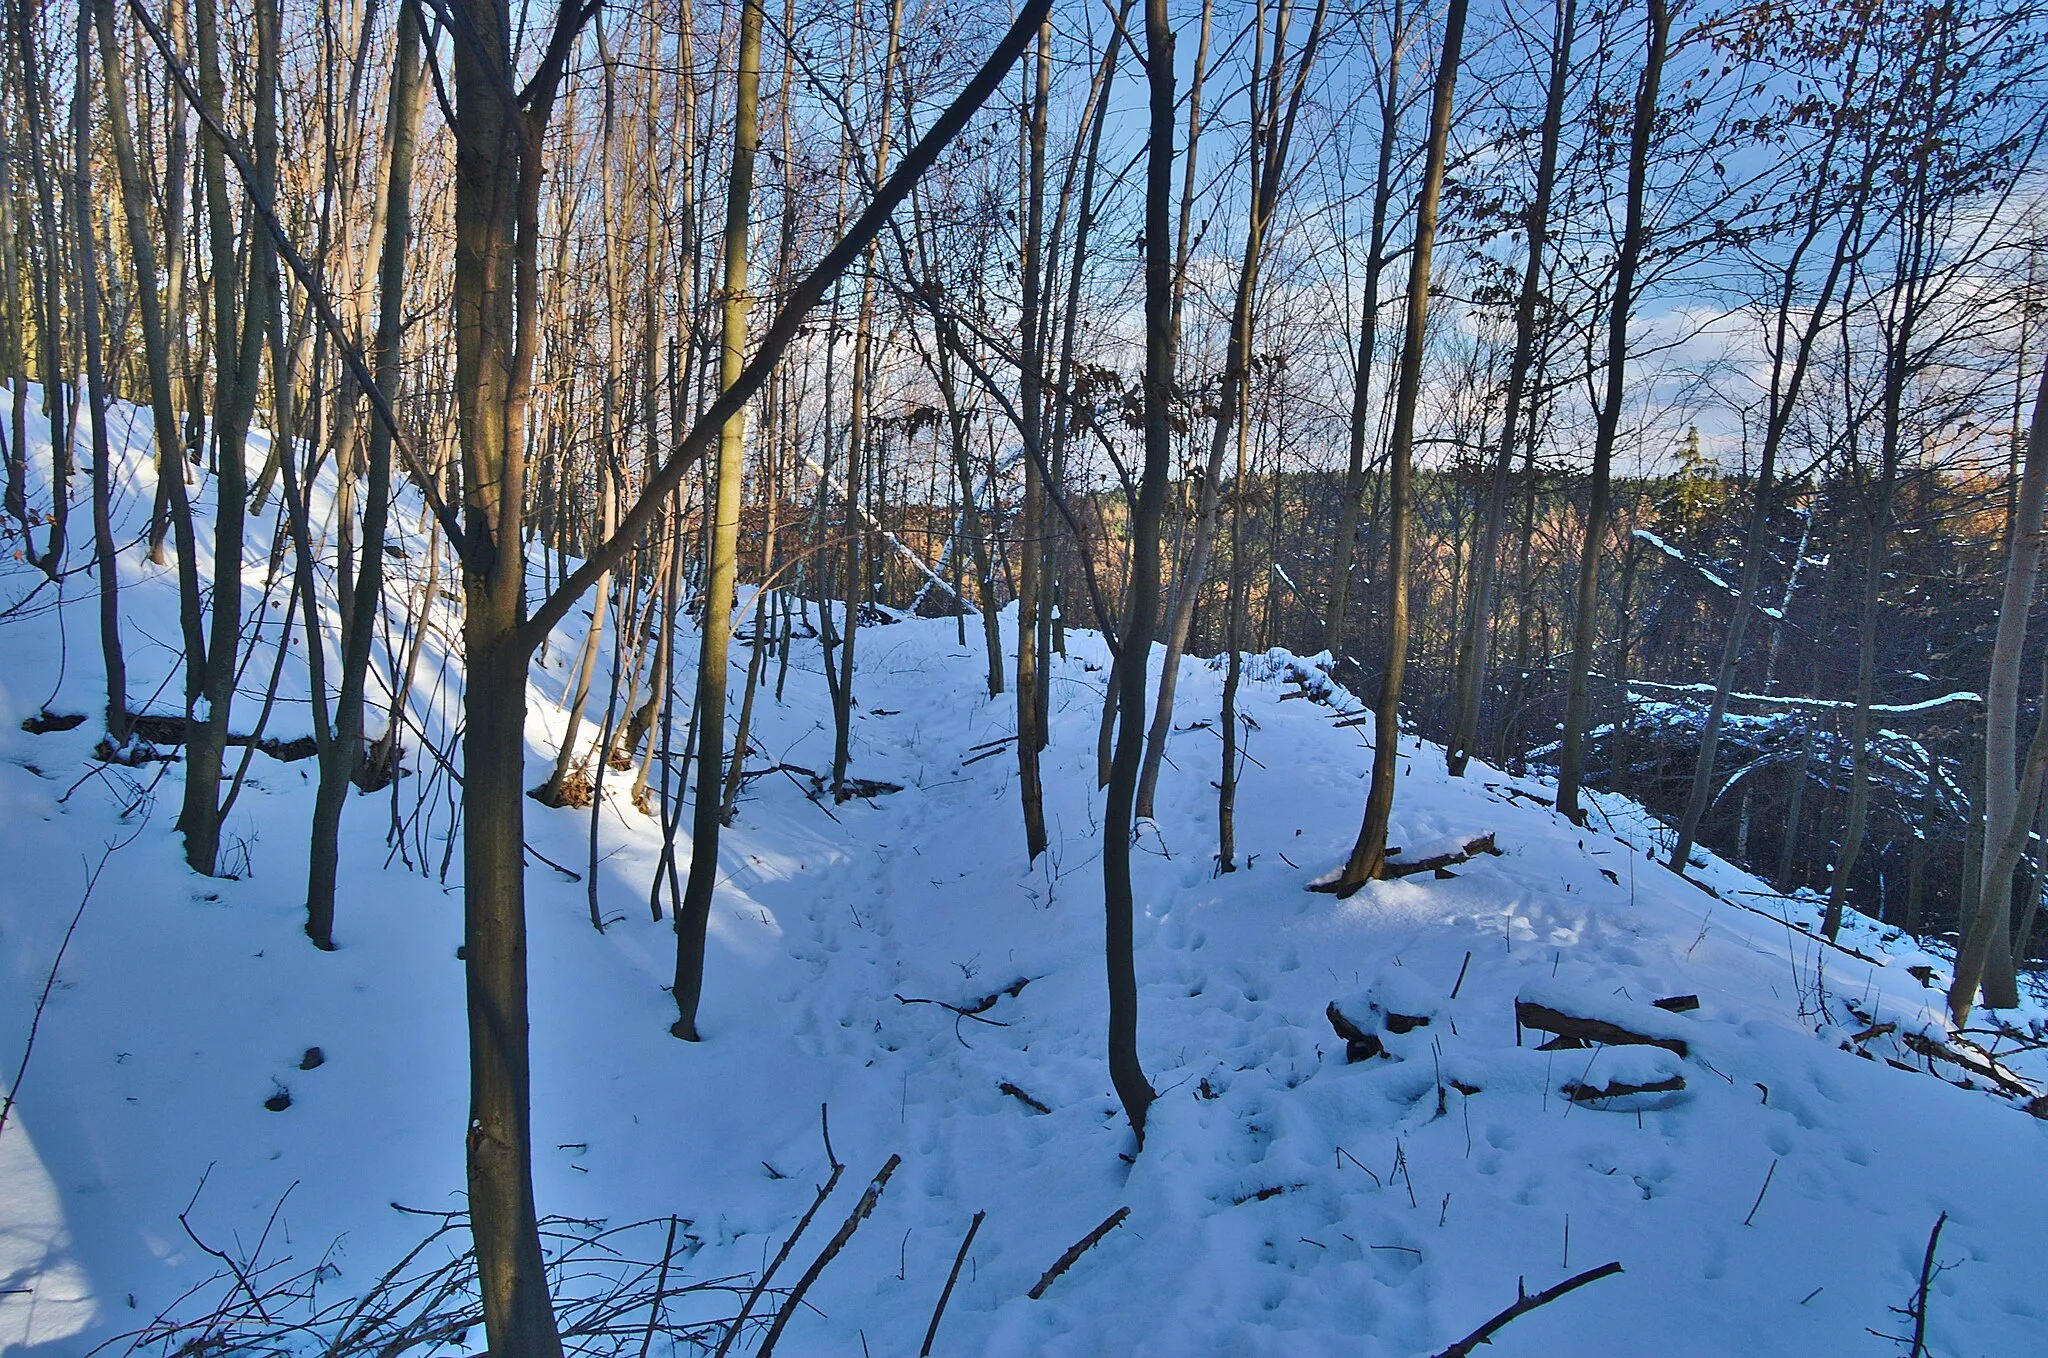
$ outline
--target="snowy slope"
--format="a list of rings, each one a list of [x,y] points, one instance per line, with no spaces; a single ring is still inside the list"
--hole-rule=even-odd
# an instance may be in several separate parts
[[[2048,1244],[2048,1126],[2002,1098],[1887,1064],[1928,1065],[1898,1034],[1939,1028],[1939,995],[1906,969],[1934,960],[1868,926],[1844,935],[1865,961],[1759,913],[1785,907],[1748,876],[1710,861],[1710,896],[1656,864],[1654,827],[1617,799],[1583,832],[1534,801],[1545,789],[1483,768],[1452,782],[1435,747],[1416,744],[1399,787],[1394,838],[1409,859],[1491,832],[1502,853],[1333,899],[1304,889],[1341,859],[1355,833],[1371,751],[1364,729],[1333,724],[1359,704],[1294,657],[1253,657],[1240,704],[1253,723],[1239,804],[1240,872],[1214,873],[1214,731],[1180,732],[1137,863],[1141,1053],[1160,1098],[1137,1162],[1105,1073],[1095,729],[1108,656],[1088,633],[1051,665],[1052,742],[1045,761],[1051,852],[1027,870],[1011,755],[967,762],[1014,727],[1013,699],[985,696],[982,662],[943,619],[861,632],[853,770],[905,790],[835,807],[781,772],[752,780],[724,847],[699,1045],[669,1038],[672,935],[646,908],[659,831],[620,797],[600,811],[602,935],[591,928],[584,886],[537,862],[530,872],[538,1199],[546,1213],[618,1223],[680,1219],[675,1287],[756,1276],[828,1176],[820,1106],[845,1175],[776,1281],[793,1283],[889,1155],[903,1157],[877,1206],[791,1319],[780,1353],[915,1352],[972,1214],[987,1212],[937,1334],[940,1354],[1434,1354],[1515,1299],[1612,1259],[1625,1269],[1506,1326],[1495,1353],[1887,1353],[1916,1287],[1930,1226],[1947,1212],[1928,1320],[1931,1353],[2002,1356],[2048,1350],[2037,1264]],[[173,829],[176,771],[130,809],[157,770],[94,772],[96,725],[32,736],[18,724],[33,711],[98,712],[100,673],[84,573],[57,609],[30,604],[0,625],[0,1079],[11,1079],[46,977],[96,867],[0,1143],[0,1352],[71,1354],[221,1298],[221,1253],[320,1274],[323,1302],[365,1290],[436,1224],[410,1211],[460,1207],[464,1094],[459,888],[438,881],[447,807],[411,825],[412,872],[388,850],[389,794],[350,800],[335,954],[317,954],[299,932],[312,766],[257,757],[233,826],[249,870],[232,882],[187,873]],[[815,642],[795,653],[785,702],[759,701],[753,764],[827,765],[832,731]],[[175,602],[165,574],[123,554],[134,692],[175,710]],[[1516,1022],[1517,999],[1683,1041],[1687,1055],[1639,1045],[1542,1052]],[[579,610],[535,670],[528,785],[551,766]],[[539,855],[581,871],[589,813],[529,807],[528,838]],[[420,722],[444,739],[460,665],[430,648]],[[1176,726],[1217,720],[1221,669],[1187,661]],[[1034,1301],[1025,1295],[1065,1249],[1122,1206],[1130,1214]],[[1326,1006],[1380,1031],[1388,1056],[1349,1065]],[[1563,1089],[1677,1077],[1684,1089],[1575,1104]],[[149,501],[146,457],[124,464],[131,535]],[[675,1304],[705,1320],[734,1313],[734,1294],[705,1287]],[[0,609],[32,594],[32,567],[0,567]],[[413,753],[399,809],[434,779],[431,757]],[[253,614],[270,543],[267,525],[251,536]],[[274,714],[273,735],[304,731],[303,703]],[[1690,993],[1700,1007],[1669,1014],[1649,1002]],[[306,692],[289,647],[287,694]]]

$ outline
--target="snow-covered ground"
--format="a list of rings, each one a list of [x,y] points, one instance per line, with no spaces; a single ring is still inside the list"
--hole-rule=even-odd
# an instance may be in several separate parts
[[[646,905],[660,833],[618,793],[599,813],[601,934],[590,926],[585,885],[535,860],[529,873],[537,1197],[549,1215],[679,1231],[670,1288],[757,1276],[830,1174],[819,1111],[845,1175],[775,1281],[790,1286],[891,1154],[902,1158],[877,1205],[789,1322],[783,1354],[913,1353],[975,1212],[986,1212],[937,1334],[936,1353],[1431,1355],[1515,1300],[1612,1259],[1624,1269],[1508,1324],[1494,1353],[1895,1353],[1918,1282],[1930,1229],[1945,1211],[1926,1323],[1931,1354],[2013,1355],[2048,1351],[2039,1262],[2048,1248],[2048,1126],[2005,1097],[1934,1078],[1904,1035],[1945,1032],[1925,953],[1861,920],[1830,950],[1806,933],[1818,913],[1713,860],[1691,886],[1659,865],[1657,827],[1617,798],[1583,831],[1548,810],[1545,785],[1482,768],[1450,781],[1436,747],[1415,743],[1399,784],[1393,840],[1410,860],[1491,832],[1501,853],[1333,898],[1305,888],[1340,862],[1356,830],[1371,753],[1367,728],[1335,724],[1359,704],[1296,657],[1252,657],[1239,703],[1248,720],[1234,874],[1214,870],[1220,666],[1188,660],[1158,812],[1136,855],[1141,1054],[1160,1097],[1137,1159],[1106,1074],[1096,727],[1108,657],[1099,637],[1077,631],[1050,668],[1052,739],[1044,760],[1050,852],[1027,868],[1012,754],[974,758],[1015,728],[1013,698],[986,696],[976,636],[938,619],[861,632],[852,771],[904,790],[834,806],[783,772],[752,779],[724,842],[699,1045],[669,1037],[672,932]],[[450,782],[414,747],[398,800],[409,821],[406,864],[387,844],[389,792],[350,799],[334,954],[317,953],[300,933],[313,766],[257,756],[228,828],[233,881],[191,875],[174,832],[177,766],[95,764],[102,680],[86,573],[56,591],[20,560],[0,569],[0,1079],[11,1081],[54,958],[65,949],[0,1146],[0,1352],[81,1354],[160,1315],[201,1314],[238,1286],[208,1247],[273,1279],[319,1266],[322,1303],[365,1291],[461,1201],[465,1094],[459,859],[442,885]],[[125,627],[136,705],[178,710],[172,578],[134,547],[123,554]],[[830,715],[815,642],[798,644],[784,702],[762,693],[751,766],[829,764]],[[528,785],[550,769],[583,611],[574,611],[534,673]],[[1679,1043],[1539,1051],[1518,999]],[[576,872],[586,865],[590,813],[528,806],[532,849]],[[435,640],[422,664],[419,721],[444,741],[461,671]],[[248,606],[274,647],[281,607],[260,597],[273,529],[267,512],[251,539]],[[122,466],[126,536],[138,534],[150,493],[143,421]],[[303,734],[305,681],[294,649],[269,734]],[[1034,1300],[1026,1295],[1063,1252],[1120,1207],[1129,1215]],[[1333,1001],[1388,1053],[1353,1065],[1325,1012]],[[252,724],[274,650],[248,666],[234,729]],[[1575,1103],[1566,1087],[1670,1082],[1684,1088]],[[736,1296],[704,1288],[675,1302],[682,1315],[731,1316]],[[19,723],[39,710],[95,714],[73,731],[28,735]],[[408,536],[400,583],[424,568],[424,540]],[[73,515],[74,564],[90,559],[83,513]]]

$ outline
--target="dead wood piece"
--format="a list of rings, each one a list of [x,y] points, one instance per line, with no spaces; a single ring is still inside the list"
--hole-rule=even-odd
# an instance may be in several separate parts
[[[1561,1090],[1573,1103],[1588,1104],[1635,1094],[1677,1092],[1686,1088],[1683,1076],[1674,1074],[1666,1079],[1647,1083],[1635,1083],[1620,1081],[1611,1082],[1603,1087],[1595,1087],[1575,1081],[1567,1082]]]
[[[848,777],[835,794],[838,802],[858,798],[864,799],[903,791],[903,785],[881,780]]]
[[[1016,997],[1029,982],[1029,978],[1019,978],[1008,985],[964,1005],[958,1005],[947,1001],[920,997],[906,997],[898,993],[893,996],[904,1005],[922,1004],[935,1005],[964,1018],[971,1018],[991,1026],[1009,1026],[1002,1022],[981,1017],[1004,997]]]
[[[1886,966],[1886,960],[1832,940],[1813,932],[1810,926],[1724,895],[1711,886],[1688,875],[1678,874],[1682,880],[1715,899],[1799,932],[1802,938],[1873,965]],[[1908,973],[1917,975],[1920,970],[1928,970],[1931,977],[1931,969],[1908,967]],[[1923,978],[1922,985],[1928,985],[1929,981]]]
[[[1980,1048],[1962,1039],[1953,1039],[1951,1044],[1945,1044],[1922,1033],[1907,1031],[1899,1034],[1900,1041],[1909,1049],[1931,1060],[1945,1061],[1992,1082],[2004,1093],[2023,1099],[2033,1099],[2042,1093],[2007,1070]]]
[[[1049,1114],[1053,1111],[1049,1106],[1032,1096],[1010,1081],[1001,1081],[997,1087],[999,1092],[1015,1098],[1039,1114]]]
[[[759,1358],[769,1358],[783,1330],[811,1286],[853,1235],[859,1224],[871,1214],[889,1179],[900,1163],[900,1155],[892,1154],[874,1178],[844,1222],[785,1299],[758,1351]]]
[[[945,1285],[938,1300],[919,1353],[919,1358],[929,1358],[941,1318],[956,1284],[958,1275],[974,1238],[986,1215],[986,1211],[976,1211],[954,1260]]]
[[[1496,847],[1493,833],[1489,832],[1467,841],[1460,850],[1442,853],[1409,863],[1388,863],[1382,871],[1385,878],[1405,877],[1427,871],[1440,872],[1450,866],[1468,861],[1480,855],[1501,856],[1506,852]]]
[[[1946,1221],[1946,1212],[1942,1210],[1931,1230],[1927,1243],[1912,1311],[1914,1325],[1909,1358],[1921,1358],[1926,1351],[1925,1338],[1929,1289],[1936,1272],[1934,1260],[1939,1238]]]
[[[1688,1046],[1682,1039],[1653,1037],[1633,1032],[1610,1022],[1567,1015],[1534,1002],[1518,999],[1516,1003],[1516,1017],[1520,1025],[1560,1035],[1610,1045],[1646,1045],[1664,1048],[1683,1058],[1688,1055]]]
[[[69,731],[83,724],[87,719],[85,714],[58,713],[43,709],[22,720],[20,726],[23,731],[32,734]],[[136,718],[138,723],[144,718]]]
[[[231,747],[252,747],[282,762],[295,762],[314,757],[318,749],[311,735],[289,739],[248,734],[229,733],[224,740]],[[183,715],[143,714],[134,718],[131,729],[136,737],[152,745],[164,746],[185,745],[188,740],[188,721]],[[39,718],[33,717],[22,723],[23,729],[36,733],[46,730],[68,731],[83,721],[59,714],[41,713],[42,725],[30,725]]]
[[[1395,1035],[1403,1035],[1417,1028],[1429,1026],[1431,1019],[1426,1015],[1409,1015],[1385,1011],[1385,1025],[1388,1031]]]
[[[1698,994],[1684,994],[1652,1000],[1653,1006],[1674,1013],[1697,1010],[1700,1004]]]
[[[1233,1199],[1233,1205],[1242,1205],[1255,1201],[1265,1201],[1306,1186],[1301,1184],[1286,1184],[1263,1187],[1250,1193],[1241,1195]]]
[[[1326,1014],[1336,1034],[1346,1042],[1347,1064],[1368,1060],[1386,1054],[1384,1044],[1376,1034],[1366,1032],[1341,1012],[1337,1004],[1333,1001],[1326,1007]]]
[[[1033,1300],[1040,1299],[1052,1283],[1075,1263],[1078,1258],[1124,1221],[1130,1211],[1129,1206],[1121,1206],[1101,1223],[1073,1245],[1047,1270],[1026,1295]]]
[[[737,1316],[727,1327],[712,1358],[725,1358],[742,1332],[756,1304],[821,1207],[833,1192],[846,1167],[837,1160],[829,1139],[829,1119],[827,1107],[821,1104],[821,1130],[831,1171],[827,1181],[817,1191],[814,1201],[782,1243],[774,1258],[756,1280]]]
[[[1534,1295],[1524,1293],[1518,1279],[1518,1299],[1471,1334],[1442,1351],[1435,1358],[1467,1358],[1478,1345],[1490,1344],[1492,1335],[1514,1319],[1551,1302],[1584,1285],[1623,1271],[1619,1260],[1610,1262],[1575,1276]]]
[[[1885,1022],[1872,1025],[1851,1036],[1850,1041],[1860,1043],[1868,1041],[1876,1037],[1891,1033],[1896,1031],[1896,1024],[1892,1022]]]

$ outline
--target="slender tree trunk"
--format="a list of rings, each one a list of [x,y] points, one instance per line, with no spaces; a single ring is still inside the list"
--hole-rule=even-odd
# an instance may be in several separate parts
[[[1262,110],[1254,108],[1254,123],[1262,128],[1252,147],[1248,221],[1215,419],[1199,500],[1198,519],[1185,568],[1176,575],[1161,681],[1151,720],[1136,801],[1136,815],[1143,820],[1153,817],[1159,772],[1170,735],[1180,660],[1187,642],[1218,527],[1223,465],[1244,403],[1244,390],[1248,377],[1260,272],[1267,245],[1267,230],[1273,218],[1284,181],[1287,152],[1328,7],[1321,2],[1295,66],[1294,80],[1283,116],[1279,97],[1285,68],[1284,9],[1278,23],[1282,41],[1276,42],[1273,67],[1264,76],[1268,88]],[[1253,58],[1255,72],[1265,66],[1262,49]],[[1264,21],[1261,15],[1259,42],[1263,45]]]
[[[159,290],[149,191],[137,157],[128,109],[124,53],[115,30],[113,0],[93,0],[93,19],[97,30],[108,125],[115,156],[138,310],[143,333],[145,362],[157,451],[157,504],[150,535],[151,560],[161,564],[163,540],[174,517],[183,524],[183,536],[190,534],[190,512],[186,497],[182,446],[172,399],[170,357]],[[188,543],[181,542],[178,568],[181,581],[189,574],[191,593],[197,594],[196,570]],[[181,330],[185,319],[181,314],[174,316]]]
[[[1366,484],[1371,375],[1378,341],[1379,284],[1387,259],[1387,225],[1393,190],[1393,158],[1401,108],[1400,69],[1408,28],[1404,20],[1402,0],[1394,0],[1386,73],[1377,87],[1380,104],[1379,150],[1372,201],[1367,260],[1363,283],[1349,428],[1349,458],[1331,567],[1330,593],[1322,632],[1322,646],[1335,660],[1341,656],[1356,543]]]
[[[875,317],[875,251],[871,243],[866,256],[849,381],[851,387],[845,484],[847,540],[843,592],[845,614],[839,644],[832,781],[835,798],[845,800],[850,737],[855,645],[861,607],[868,596],[867,573],[870,567],[863,545],[858,497],[865,477],[872,375],[872,333]],[[899,56],[903,0],[890,0],[872,181],[880,184],[888,167],[891,148],[891,108]]]
[[[1535,186],[1526,221],[1527,253],[1515,319],[1515,338],[1504,399],[1505,412],[1498,453],[1488,491],[1484,525],[1474,548],[1465,623],[1460,639],[1455,680],[1455,712],[1446,751],[1448,773],[1462,777],[1477,741],[1481,693],[1487,677],[1494,576],[1526,389],[1538,358],[1539,320],[1544,252],[1547,244],[1551,196],[1555,178],[1577,0],[1559,0]],[[1349,539],[1339,534],[1340,552]]]
[[[1449,0],[1442,49],[1434,87],[1428,143],[1417,212],[1395,412],[1389,448],[1390,482],[1389,602],[1386,632],[1387,653],[1375,713],[1374,757],[1365,812],[1360,831],[1344,869],[1329,889],[1346,896],[1383,874],[1399,753],[1399,706],[1408,645],[1411,458],[1420,386],[1432,249],[1467,8],[1466,0]]]
[[[2048,700],[2044,704],[2022,769],[2018,748],[2019,684],[2030,609],[2038,579],[2044,539],[2044,504],[2048,504],[2048,369],[2044,371],[2032,417],[1987,686],[1985,706],[1984,843],[1979,880],[1965,883],[1964,933],[1948,998],[1951,1015],[1958,1026],[1967,1021],[1997,941],[2010,939],[2011,876],[2025,842],[2028,817],[2048,769]],[[2008,998],[1986,994],[1987,1004]]]
[[[1238,742],[1237,696],[1242,674],[1242,650],[1250,584],[1246,527],[1247,501],[1252,492],[1248,453],[1248,357],[1255,314],[1259,259],[1266,245],[1266,226],[1272,214],[1304,81],[1319,43],[1328,3],[1320,3],[1296,66],[1294,94],[1283,123],[1279,113],[1292,5],[1282,0],[1272,19],[1273,56],[1262,104],[1255,77],[1262,64],[1265,15],[1259,14],[1261,29],[1254,42],[1251,122],[1264,127],[1264,137],[1253,137],[1251,192],[1254,222],[1248,227],[1247,253],[1241,274],[1237,321],[1243,326],[1243,344],[1234,349],[1236,382],[1226,372],[1226,389],[1232,391],[1238,408],[1227,415],[1219,410],[1219,428],[1227,417],[1235,423],[1236,462],[1231,504],[1231,560],[1225,629],[1226,671],[1219,721],[1222,751],[1218,793],[1218,866],[1222,872],[1234,872]],[[1272,479],[1277,497],[1278,477]]]
[[[1044,461],[1044,327],[1040,304],[1045,178],[1045,143],[1051,67],[1051,22],[1049,13],[1037,39],[1034,90],[1027,103],[1023,173],[1023,229],[1021,262],[1019,409],[1024,468],[1015,696],[1020,795],[1027,843],[1027,863],[1034,863],[1047,846],[1039,755],[1046,742],[1040,700],[1040,612],[1044,603],[1040,581],[1046,521],[1041,465]]]
[[[465,687],[464,790],[465,969],[471,1085],[467,1145],[469,1203],[488,1344],[494,1358],[560,1358],[562,1348],[549,1297],[533,1193],[523,833],[526,692],[533,638],[525,630],[523,513],[526,415],[536,338],[542,143],[558,85],[583,17],[572,5],[557,11],[548,50],[520,105],[511,104],[515,65],[508,0],[452,0],[466,34],[452,45],[455,94],[455,306],[457,426],[462,455]]]
[[[24,557],[35,556],[33,527],[27,500],[26,424],[27,369],[23,348],[25,307],[21,296],[24,255],[15,215],[14,157],[0,157],[0,378],[9,388],[9,421],[5,452],[4,512],[16,521],[22,536]]]
[[[367,487],[364,495],[361,549],[348,612],[331,742],[321,755],[312,826],[306,932],[317,948],[332,949],[335,894],[339,863],[339,827],[349,785],[362,766],[365,693],[377,620],[382,610],[384,546],[391,488],[392,440],[382,421],[371,421],[368,431]],[[422,38],[414,6],[400,6],[386,125],[386,204],[379,270],[379,303],[374,357],[377,382],[388,405],[396,406],[400,373],[406,257],[412,247],[411,186],[421,112]]]
[[[1144,0],[1150,118],[1145,201],[1145,230],[1163,246],[1147,252],[1145,268],[1144,472],[1131,522],[1132,560],[1122,628],[1118,673],[1120,710],[1127,715],[1144,712],[1148,659],[1158,606],[1160,525],[1171,464],[1171,434],[1168,403],[1173,379],[1174,326],[1171,305],[1171,271],[1163,244],[1167,236],[1173,160],[1174,98],[1173,38],[1166,0]],[[1141,1149],[1147,1115],[1156,1095],[1144,1073],[1137,1048],[1138,992],[1136,979],[1131,866],[1132,814],[1144,736],[1136,720],[1119,722],[1106,795],[1103,841],[1109,1073]]]
[[[1766,422],[1744,552],[1744,563],[1687,798],[1669,861],[1674,871],[1685,873],[1711,793],[1720,729],[1743,651],[1749,616],[1757,598],[1775,494],[1776,461],[1796,409],[1813,350],[1845,275],[1851,275],[1864,250],[1864,225],[1879,172],[1879,158],[1867,148],[1855,179],[1844,188],[1832,168],[1841,146],[1836,137],[1848,123],[1839,121],[1826,144],[1804,207],[1801,232],[1776,275],[1777,298],[1770,341],[1771,371],[1766,401]],[[1798,285],[1806,255],[1834,223],[1831,266],[1811,297],[1801,297]]]
[[[211,132],[201,131],[201,160],[208,204],[208,239],[212,254],[216,393],[214,427],[216,473],[211,613],[204,653],[187,659],[201,670],[188,714],[184,800],[179,825],[185,837],[187,863],[207,876],[216,871],[222,813],[219,791],[237,669],[241,613],[244,506],[247,495],[246,442],[255,399],[264,339],[263,279],[272,247],[266,233],[249,231],[246,297],[236,296],[243,273],[235,249],[236,232],[228,198],[224,152]],[[258,194],[267,202],[273,198],[275,162],[275,15],[267,0],[259,4],[256,112]],[[201,0],[195,9],[201,99],[217,113],[224,104],[215,0]]]
[[[63,378],[62,336],[65,331],[61,281],[65,272],[55,193],[46,156],[51,146],[47,102],[50,97],[32,17],[37,8],[23,0],[13,0],[11,8],[23,107],[26,155],[36,199],[36,223],[41,250],[31,275],[41,307],[38,332],[42,402],[52,443],[51,506],[42,569],[53,578],[62,570],[69,506],[69,485],[74,437],[72,395]]]
[[[696,709],[700,722],[691,865],[682,902],[676,913],[677,954],[673,990],[679,1015],[670,1032],[683,1040],[698,1041],[697,1009],[702,987],[706,931],[717,873],[719,840],[722,826],[728,655],[737,566],[737,547],[746,441],[744,412],[727,420],[720,432],[717,476],[708,511],[712,526],[698,670]],[[737,382],[744,365],[748,315],[748,215],[758,141],[758,97],[763,0],[742,0],[733,150],[724,226],[723,315],[720,385],[726,391]]]
[[[1612,456],[1618,433],[1627,364],[1627,326],[1636,301],[1635,279],[1647,237],[1644,206],[1650,150],[1671,19],[1665,0],[1648,0],[1649,33],[1645,60],[1636,100],[1631,136],[1624,225],[1609,316],[1605,390],[1599,411],[1592,461],[1590,498],[1579,568],[1556,807],[1574,822],[1584,823],[1585,812],[1580,804],[1585,734],[1589,708],[1589,678],[1598,637],[1600,567],[1608,529]]]
[[[112,526],[113,468],[107,428],[109,394],[103,347],[101,286],[92,205],[90,0],[81,0],[75,37],[72,124],[75,178],[72,188],[79,272],[79,298],[93,455],[91,483],[100,640],[106,683],[106,737],[114,751],[126,745],[131,727],[119,614],[119,553]]]

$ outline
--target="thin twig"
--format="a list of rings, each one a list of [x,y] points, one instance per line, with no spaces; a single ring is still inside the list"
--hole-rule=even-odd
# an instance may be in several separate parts
[[[677,1226],[677,1218],[672,1214],[669,1219],[668,1231],[653,1299],[640,1350],[640,1358],[647,1358],[660,1315]]]
[[[1064,1252],[1029,1291],[1028,1298],[1038,1300],[1054,1281],[1072,1266],[1080,1256],[1097,1243],[1129,1215],[1129,1206],[1121,1206],[1100,1224]]]
[[[1927,1303],[1934,1266],[1934,1258],[1938,1239],[1946,1221],[1945,1209],[1939,1215],[1929,1235],[1920,1275],[1914,1310],[1915,1325],[1909,1358],[1923,1358],[1925,1351],[1925,1336]]]
[[[1534,1295],[1523,1293],[1518,1280],[1518,1299],[1468,1336],[1458,1341],[1439,1353],[1435,1358],[1467,1358],[1478,1345],[1491,1343],[1491,1336],[1514,1319],[1553,1301],[1584,1285],[1623,1271],[1619,1260],[1610,1262],[1577,1275]]]
[[[723,1358],[730,1350],[757,1302],[808,1226],[835,1188],[846,1167],[837,1160],[830,1141],[827,1105],[821,1105],[821,1129],[830,1169],[827,1181],[817,1192],[813,1202],[792,1231],[746,1297],[739,1313],[728,1327],[713,1357]]]
[[[69,944],[106,862],[115,848],[110,843],[88,877],[86,887],[60,944],[34,1009],[31,1023],[20,1061],[0,1108],[0,1134],[4,1134],[8,1118],[14,1105],[37,1038],[40,1022]]]
[[[974,1238],[986,1215],[986,1211],[976,1211],[954,1260],[946,1282],[936,1305],[919,1353],[919,1358],[929,1358],[941,1318],[956,1284],[958,1275]]]
[[[1759,1208],[1773,1176],[1778,1160],[1774,1158],[1768,1170],[1757,1197],[1743,1223],[1745,1227],[1749,1226],[1756,1212]]]
[[[855,1232],[858,1226],[873,1210],[890,1177],[900,1163],[900,1155],[892,1154],[876,1176],[841,1226],[786,1298],[758,1351],[759,1358],[769,1358],[783,1330],[807,1291]]]

